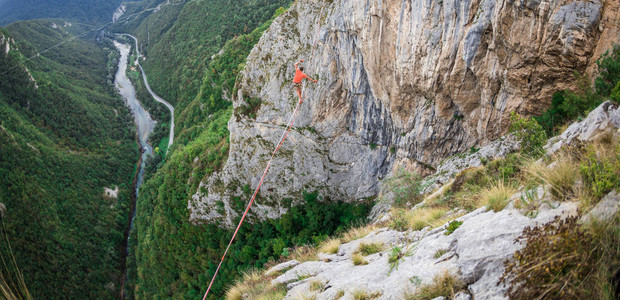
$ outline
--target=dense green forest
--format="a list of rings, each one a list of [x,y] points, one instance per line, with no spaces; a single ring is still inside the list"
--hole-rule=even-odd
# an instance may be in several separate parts
[[[63,27],[63,20],[40,20],[14,23],[0,32],[2,42],[10,44],[10,53],[0,52],[0,172],[0,202],[6,206],[7,212],[2,221],[17,261],[32,295],[38,299],[109,299],[117,296],[122,233],[127,221],[133,173],[138,154],[132,115],[109,83],[116,62],[107,63],[118,56],[109,43],[96,43],[93,35],[82,39],[70,39],[75,32],[86,32],[88,27],[77,25]],[[117,199],[104,195],[104,187],[115,188],[119,188]],[[64,40],[69,41],[44,53],[43,49]],[[8,258],[8,249],[3,242],[0,252],[3,258]],[[12,35],[16,43],[8,41]]]
[[[113,13],[122,1],[120,0],[68,0],[5,0],[0,2],[0,25],[4,26],[15,21],[48,18],[62,18],[71,21],[93,24],[100,23],[106,23],[112,21],[112,17]]]

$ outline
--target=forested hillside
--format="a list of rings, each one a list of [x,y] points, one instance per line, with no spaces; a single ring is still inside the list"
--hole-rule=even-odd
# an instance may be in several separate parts
[[[134,22],[129,24],[126,29],[130,30],[141,42],[142,52],[147,58],[143,64],[149,76],[149,80],[156,93],[169,100],[173,105],[185,101],[182,105],[186,106],[189,101],[193,100],[200,87],[205,69],[211,60],[212,55],[217,54],[227,41],[236,36],[249,33],[273,15],[274,11],[278,8],[289,4],[291,0],[206,0],[181,2],[177,1],[171,1],[171,5],[162,6],[161,10],[148,16],[139,23]]]
[[[112,21],[112,14],[122,1],[120,0],[106,0],[104,1],[92,0],[4,0],[0,2],[0,25],[4,26],[15,21],[46,18],[63,18],[72,21],[86,23],[106,23]]]
[[[138,154],[131,114],[110,84],[117,57],[109,44],[96,44],[93,37],[72,40],[48,51],[42,51],[73,36],[72,32],[84,32],[90,29],[76,24],[65,26],[64,20],[43,20],[14,23],[0,32],[0,111],[0,200],[8,210],[2,221],[17,261],[31,294],[37,299],[110,299],[117,295],[122,232],[127,220],[134,167]],[[117,191],[117,195],[105,195],[104,186]],[[0,254],[8,259],[8,250],[3,244]]]

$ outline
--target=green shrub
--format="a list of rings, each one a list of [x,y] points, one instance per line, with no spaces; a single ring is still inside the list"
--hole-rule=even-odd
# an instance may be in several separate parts
[[[256,119],[256,115],[262,104],[262,100],[258,98],[254,98],[246,97],[244,99],[245,101],[244,105],[239,106],[235,111],[236,115],[241,115],[246,116],[252,119]]]
[[[402,231],[409,229],[409,226],[408,221],[406,217],[406,213],[402,210],[396,210],[393,215],[390,221],[389,227],[395,230]]]
[[[396,175],[386,180],[385,185],[388,191],[394,192],[394,206],[399,207],[408,206],[412,206],[420,202],[423,199],[419,192],[423,189],[421,176],[417,174],[408,172],[401,168]]]
[[[547,136],[544,130],[534,118],[525,118],[513,112],[511,115],[511,119],[510,132],[514,134],[520,143],[522,153],[528,156],[535,157],[540,157],[543,153],[543,147],[547,141]]]
[[[551,105],[541,116],[534,117],[537,122],[543,127],[547,135],[550,136],[554,135],[556,131],[555,128],[558,125],[564,123],[567,119],[566,112],[561,108],[564,102],[565,96],[565,91],[558,91],[553,94],[552,98]]]
[[[586,155],[580,165],[580,171],[585,185],[589,192],[596,198],[600,198],[615,188],[620,186],[620,147],[616,146],[615,153],[606,153],[606,151],[597,151],[595,147],[590,146]]]
[[[620,44],[615,44],[610,52],[609,50],[599,58],[596,63],[597,63],[599,76],[595,79],[595,85],[597,92],[603,96],[609,96],[612,94],[612,90],[617,86],[620,79]]]
[[[389,254],[388,261],[390,265],[390,272],[394,269],[398,269],[398,265],[400,260],[405,254],[400,247],[396,246],[394,246],[391,250]]]
[[[559,91],[554,94],[550,106],[541,116],[535,117],[536,121],[544,128],[546,133],[550,136],[556,133],[556,128],[560,125],[584,115],[589,111],[596,107],[600,104],[608,97],[615,101],[620,101],[620,88],[618,83],[620,78],[620,45],[614,45],[611,52],[607,52],[601,56],[597,62],[599,76],[595,80],[595,85],[596,91],[592,88],[590,79],[586,76],[577,75],[577,91]]]
[[[446,232],[443,234],[448,235],[449,235],[452,233],[464,223],[461,221],[453,220],[455,221],[451,221],[446,227]]]
[[[488,180],[483,183],[488,186],[490,178],[498,178],[507,181],[513,178],[520,172],[523,165],[525,159],[521,154],[517,153],[512,153],[501,159],[494,160],[488,164],[487,169],[488,178],[481,178]]]
[[[619,102],[620,104],[620,81],[619,81],[614,88],[611,93],[610,98],[618,104]]]

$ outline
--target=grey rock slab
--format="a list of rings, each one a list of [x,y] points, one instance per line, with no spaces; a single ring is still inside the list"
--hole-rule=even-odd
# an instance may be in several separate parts
[[[321,272],[325,271],[329,267],[328,263],[319,261],[310,261],[298,265],[292,269],[287,271],[283,274],[271,281],[271,285],[287,284],[293,282],[299,281],[300,278],[308,277],[312,277],[316,275]]]
[[[594,219],[598,220],[602,222],[607,222],[612,220],[614,216],[620,209],[620,196],[616,190],[614,190],[606,195],[592,210],[582,217],[582,222],[589,222]]]
[[[385,228],[377,230],[363,238],[341,245],[338,254],[339,259],[326,262],[309,262],[298,265],[273,281],[272,284],[296,282],[297,279],[311,277],[304,281],[289,285],[291,289],[287,294],[287,299],[293,299],[298,294],[310,293],[308,281],[319,280],[325,283],[328,288],[315,294],[317,299],[332,299],[341,289],[348,298],[355,290],[362,289],[370,293],[378,291],[381,295],[378,299],[401,299],[405,293],[414,292],[419,285],[432,283],[434,277],[446,271],[462,278],[468,285],[469,294],[464,291],[462,299],[504,299],[505,286],[496,286],[504,270],[504,261],[524,245],[514,243],[515,238],[520,235],[525,227],[539,225],[550,221],[557,215],[564,216],[576,214],[577,203],[567,202],[555,204],[547,208],[542,207],[534,218],[523,216],[520,211],[513,209],[506,209],[498,213],[481,208],[458,218],[464,223],[450,235],[445,235],[445,226],[429,230],[410,232],[399,232]],[[382,252],[366,256],[367,265],[355,266],[351,260],[351,256],[363,242],[382,242],[387,245]],[[388,261],[393,246],[398,246],[404,255],[393,268]],[[441,257],[435,258],[438,250],[446,251]]]
[[[577,203],[564,203],[553,209],[545,210],[541,209],[535,218],[529,218],[512,209],[505,209],[496,213],[489,211],[479,214],[475,217],[467,220],[452,234],[457,241],[456,247],[457,263],[464,280],[470,284],[469,289],[475,299],[502,298],[507,287],[496,285],[504,269],[504,261],[512,256],[514,252],[520,249],[522,245],[514,243],[514,239],[520,235],[525,227],[543,224],[550,221],[557,215],[576,215]]]
[[[558,151],[563,146],[569,144],[576,139],[582,141],[590,141],[600,133],[612,129],[616,129],[620,127],[620,110],[616,105],[609,101],[606,101],[590,112],[584,120],[572,124],[559,136],[550,140],[545,147],[547,154],[552,154]]]
[[[290,261],[284,262],[275,266],[271,268],[265,272],[265,275],[268,276],[274,275],[278,273],[296,266],[300,264],[300,262],[296,260],[292,260]]]
[[[453,298],[453,300],[471,300],[472,298],[470,294],[466,292],[462,291],[457,293],[456,293]]]

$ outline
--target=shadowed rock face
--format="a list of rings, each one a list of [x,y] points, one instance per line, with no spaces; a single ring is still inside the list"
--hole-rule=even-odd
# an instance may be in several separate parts
[[[231,196],[240,194],[238,186],[256,186],[268,159],[282,133],[296,102],[296,96],[291,86],[295,60],[305,59],[306,74],[320,78],[318,84],[310,83],[306,88],[307,96],[300,109],[293,131],[274,160],[260,194],[263,198],[252,211],[260,218],[274,218],[284,212],[278,201],[284,198],[299,199],[300,191],[318,189],[326,196],[349,201],[377,195],[381,178],[398,166],[427,172],[448,156],[488,142],[506,132],[510,111],[528,114],[539,112],[547,106],[554,91],[573,87],[573,72],[585,70],[599,41],[599,21],[604,11],[599,1],[533,1],[449,0],[443,1],[337,0],[331,1],[299,0],[284,14],[276,19],[253,50],[239,79],[238,94],[234,101],[235,108],[245,105],[247,98],[260,98],[262,102],[255,119],[235,113],[229,123],[231,148],[226,167],[200,184],[207,185],[208,194],[197,193],[188,203],[193,221],[222,219],[229,224],[235,214],[227,203]],[[216,212],[215,202],[221,200],[225,203],[225,215]],[[317,46],[312,48],[316,36]]]

